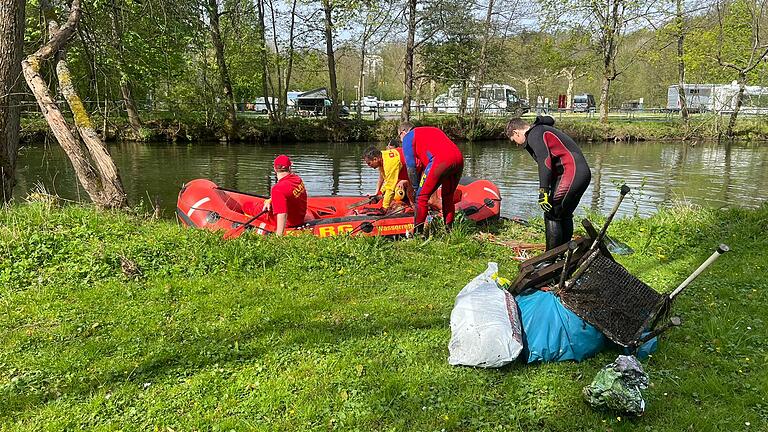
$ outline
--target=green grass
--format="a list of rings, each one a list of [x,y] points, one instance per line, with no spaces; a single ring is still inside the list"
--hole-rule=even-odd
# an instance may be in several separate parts
[[[246,238],[225,242],[213,233],[184,229],[172,223],[75,206],[59,209],[42,202],[0,210],[0,430],[368,430],[461,431],[469,430],[574,431],[728,431],[768,429],[768,352],[766,271],[768,204],[757,210],[671,209],[651,218],[615,221],[610,234],[632,246],[638,253],[620,260],[635,274],[657,289],[671,290],[723,240],[733,248],[677,299],[674,308],[685,324],[662,337],[659,351],[645,364],[654,385],[647,391],[648,413],[638,419],[590,409],[582,400],[581,390],[618,352],[610,350],[582,363],[515,364],[497,371],[448,366],[449,317],[456,293],[491,260],[499,262],[502,275],[512,278],[518,270],[509,249],[472,239],[470,226],[428,241],[349,238]],[[494,227],[502,237],[541,241],[541,232],[509,224]],[[121,269],[121,258],[139,269],[126,275]]]

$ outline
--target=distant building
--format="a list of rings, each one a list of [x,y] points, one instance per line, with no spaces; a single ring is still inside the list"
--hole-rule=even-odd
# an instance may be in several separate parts
[[[369,79],[373,79],[382,74],[383,68],[383,58],[378,55],[366,55],[364,61],[364,74],[368,75]]]
[[[296,98],[296,108],[299,113],[307,115],[325,115],[327,108],[330,104],[330,100],[326,88],[320,88],[312,90],[299,94]]]

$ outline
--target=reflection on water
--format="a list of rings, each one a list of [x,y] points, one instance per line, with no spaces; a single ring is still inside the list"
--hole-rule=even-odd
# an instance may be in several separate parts
[[[184,182],[196,178],[209,178],[221,186],[266,195],[275,179],[270,166],[276,154],[285,153],[292,157],[296,171],[304,178],[309,194],[359,195],[373,192],[378,174],[362,162],[361,155],[367,144],[310,143],[260,147],[242,144],[230,145],[216,143],[185,145],[125,143],[111,146],[110,150],[118,165],[131,202],[148,201],[160,203],[165,216],[172,217],[179,189]],[[592,183],[582,199],[581,208],[607,213],[618,196],[617,185],[626,181],[634,190],[619,213],[649,215],[662,205],[681,200],[714,207],[734,205],[756,206],[768,196],[768,147],[755,144],[734,144],[700,143],[693,147],[688,143],[643,142],[630,144],[602,143],[584,144],[582,148],[592,168]],[[538,185],[536,165],[526,152],[505,142],[460,143],[465,156],[465,175],[488,179],[498,184],[503,196],[502,215],[528,217],[539,213],[535,203]],[[86,195],[78,187],[70,164],[58,145],[41,145],[22,148],[18,163],[18,183],[14,196],[23,197],[37,183],[67,199],[85,199]]]

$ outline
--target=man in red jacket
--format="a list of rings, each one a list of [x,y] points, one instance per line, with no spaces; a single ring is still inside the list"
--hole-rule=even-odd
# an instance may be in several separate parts
[[[261,211],[269,211],[269,219],[277,225],[274,234],[280,236],[284,235],[286,228],[300,226],[304,224],[307,208],[307,193],[302,179],[291,171],[292,163],[289,157],[285,155],[280,155],[274,160],[273,167],[278,180],[271,190],[270,198],[263,202],[263,206],[259,209],[252,205],[244,205],[243,209],[246,214],[257,214]]]
[[[416,191],[416,210],[414,220],[415,232],[421,232],[428,212],[428,202],[431,195],[442,185],[441,194],[442,211],[446,228],[451,229],[455,214],[454,194],[460,181],[463,169],[463,155],[456,145],[437,127],[415,127],[409,122],[402,122],[398,129],[403,146],[403,151],[409,178]]]

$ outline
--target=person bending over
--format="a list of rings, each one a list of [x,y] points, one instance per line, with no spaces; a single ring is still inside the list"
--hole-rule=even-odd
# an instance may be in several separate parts
[[[587,161],[580,149],[568,135],[554,127],[554,119],[549,116],[540,116],[531,124],[519,118],[510,119],[504,132],[512,142],[525,148],[537,163],[539,180],[538,203],[544,214],[546,242],[546,249],[550,250],[571,240],[573,233],[573,214],[590,182],[591,174]]]
[[[364,153],[363,158],[369,167],[379,170],[379,176],[380,180],[377,190],[377,194],[381,193],[383,197],[382,207],[382,213],[386,212],[390,207],[398,189],[399,188],[405,190],[406,196],[413,202],[413,193],[409,183],[402,150],[398,149],[390,149],[382,151],[371,145]]]
[[[454,194],[460,181],[463,169],[463,155],[457,146],[437,127],[415,127],[409,122],[402,122],[399,126],[398,130],[401,141],[409,179],[416,189],[414,227],[415,232],[421,232],[428,212],[428,202],[431,195],[441,186],[441,202],[445,225],[447,229],[451,228],[455,214]]]

